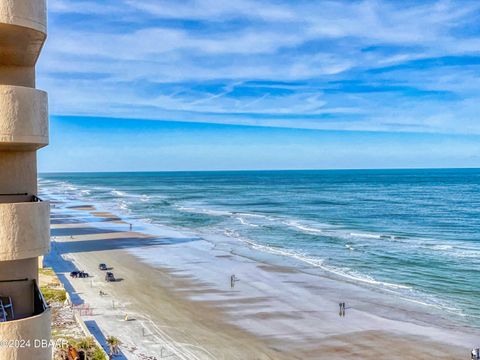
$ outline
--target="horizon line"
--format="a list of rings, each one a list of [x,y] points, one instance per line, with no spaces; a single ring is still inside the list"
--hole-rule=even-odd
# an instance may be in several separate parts
[[[480,170],[480,167],[413,167],[409,168],[401,167],[396,168],[330,168],[318,169],[314,168],[308,169],[228,169],[206,170],[140,170],[130,171],[126,170],[114,171],[55,171],[39,172],[39,175],[44,174],[80,174],[103,173],[107,174],[110,173],[188,173],[202,173],[209,172],[213,173],[220,172],[296,172],[319,171],[368,171],[383,170],[387,171],[404,170]]]

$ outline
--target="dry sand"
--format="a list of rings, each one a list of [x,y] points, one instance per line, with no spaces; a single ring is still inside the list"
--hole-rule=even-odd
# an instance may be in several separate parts
[[[456,359],[468,358],[470,349],[479,338],[477,332],[452,326],[447,321],[444,326],[433,326],[428,322],[429,316],[414,307],[399,311],[395,301],[376,304],[377,294],[362,290],[355,286],[301,272],[289,267],[282,267],[255,261],[204,241],[167,231],[161,237],[128,231],[128,224],[120,222],[117,216],[99,211],[89,205],[69,209],[55,208],[52,214],[52,251],[47,260],[48,265],[53,267],[76,303],[93,310],[92,314],[84,317],[87,323],[100,339],[113,334],[121,339],[124,359],[145,359],[149,356],[188,359],[343,359],[351,356],[360,359]],[[104,282],[104,273],[96,268],[102,262],[111,267],[119,282],[109,283]],[[67,274],[76,268],[89,272],[93,277],[86,279],[71,279]],[[346,317],[339,317],[337,298],[347,302]],[[229,277],[234,272],[240,280],[232,290]],[[373,314],[371,309],[377,307],[381,315]],[[107,295],[99,296],[100,290]]]

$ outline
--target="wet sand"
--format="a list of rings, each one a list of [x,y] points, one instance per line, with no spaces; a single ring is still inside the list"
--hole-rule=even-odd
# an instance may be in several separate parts
[[[337,281],[302,272],[297,269],[258,262],[211,243],[167,230],[161,236],[129,231],[129,225],[120,221],[116,215],[98,211],[89,204],[68,209],[56,208],[52,213],[52,235],[55,241],[47,261],[59,274],[76,303],[94,310],[84,318],[104,336],[113,335],[119,337],[123,343],[122,350],[125,358],[133,359],[142,358],[140,354],[151,356],[169,355],[173,358],[196,359],[342,359],[349,357],[364,359],[454,359],[468,358],[470,350],[480,338],[477,331],[450,326],[447,321],[443,326],[429,324],[429,316],[416,307],[397,309],[396,301],[378,301],[378,295],[351,284],[341,284]],[[104,282],[104,272],[97,269],[99,263],[106,263],[120,281],[109,283]],[[88,279],[71,279],[67,274],[76,268],[87,271],[93,276]],[[338,316],[338,301],[345,301],[347,305],[346,317]],[[230,274],[235,274],[239,279],[231,289]],[[99,296],[100,290],[108,295]]]

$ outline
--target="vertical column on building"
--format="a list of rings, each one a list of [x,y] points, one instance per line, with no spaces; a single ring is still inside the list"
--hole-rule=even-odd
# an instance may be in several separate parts
[[[48,118],[47,93],[36,89],[35,74],[35,67],[46,38],[46,0],[0,0],[0,339],[11,340],[26,346],[0,347],[0,359],[51,359],[51,348],[43,346],[50,339],[51,327],[50,312],[38,290],[38,259],[49,251],[49,203],[38,200],[37,193],[37,150],[48,144]]]

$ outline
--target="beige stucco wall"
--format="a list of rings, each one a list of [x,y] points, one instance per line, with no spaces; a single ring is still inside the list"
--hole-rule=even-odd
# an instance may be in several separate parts
[[[10,296],[14,306],[14,310],[17,317],[26,316],[30,316],[33,312],[33,288],[32,281],[38,278],[37,258],[31,258],[13,261],[0,261],[0,294],[3,296]],[[27,281],[17,281],[13,282],[10,280],[20,280],[23,279],[27,279]]]
[[[0,203],[0,261],[30,258],[39,256],[48,253],[50,244],[49,216],[50,210],[50,206],[48,202],[25,202],[23,203]]]
[[[0,323],[0,339],[3,340],[21,341],[26,344],[24,348],[16,347],[2,347],[0,350],[0,360],[31,360],[35,359],[42,360],[50,360],[52,357],[52,347],[43,348],[35,346],[40,340],[50,341],[51,337],[50,331],[51,317],[50,308],[43,313],[39,315],[24,319],[16,320]]]
[[[30,87],[35,87],[35,68],[32,66],[0,66],[0,84],[5,85],[21,86]]]
[[[46,0],[0,0],[0,23],[3,23],[22,26],[34,29],[41,32],[46,33]]]
[[[33,67],[37,61],[46,38],[46,0],[0,0],[0,66],[8,66]],[[28,85],[33,87],[35,85]]]
[[[0,153],[0,193],[4,194],[15,193],[24,193],[37,194],[37,178],[36,155],[36,151],[25,151],[11,152],[5,151]]]
[[[46,92],[31,88],[18,86],[0,85],[0,149],[7,149],[11,150],[20,149],[33,149],[42,147],[48,144],[48,101]]]
[[[46,93],[35,89],[35,66],[46,38],[46,0],[0,0],[0,194],[11,194],[20,193],[37,194],[37,163],[36,150],[48,144],[48,102]],[[49,216],[50,206],[48,202],[31,202],[16,196],[0,196],[0,295],[10,296],[14,305],[15,318],[0,324],[0,360],[28,360],[33,359],[50,360],[52,356],[52,347],[42,347],[40,341],[49,341],[51,336],[51,314],[49,309],[39,315],[31,316],[34,312],[34,280],[38,280],[38,257],[49,251]]]
[[[13,279],[20,278],[27,278],[31,280],[38,280],[38,262],[37,258],[31,258],[14,261],[0,261],[0,281]]]

